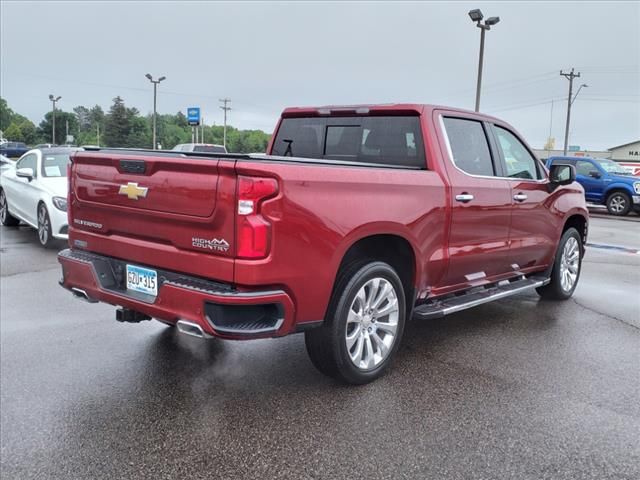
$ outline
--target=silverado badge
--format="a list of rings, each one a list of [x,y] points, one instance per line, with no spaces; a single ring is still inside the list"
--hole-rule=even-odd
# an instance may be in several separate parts
[[[119,194],[126,195],[129,199],[136,200],[140,197],[145,198],[149,189],[146,187],[139,187],[137,183],[130,182],[126,185],[121,185],[119,189]]]

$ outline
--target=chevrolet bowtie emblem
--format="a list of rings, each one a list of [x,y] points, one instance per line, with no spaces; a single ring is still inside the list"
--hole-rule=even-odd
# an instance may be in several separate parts
[[[137,183],[130,182],[126,185],[121,185],[119,189],[119,194],[126,195],[129,199],[136,200],[140,197],[145,198],[149,189],[145,187],[139,187]]]

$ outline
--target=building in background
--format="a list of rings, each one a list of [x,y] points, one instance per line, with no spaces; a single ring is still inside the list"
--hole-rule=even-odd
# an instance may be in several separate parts
[[[599,151],[581,150],[579,146],[569,146],[566,156],[577,157],[608,158],[618,162],[635,175],[640,175],[640,140],[613,147],[605,151]],[[554,149],[544,148],[546,149],[534,149],[535,155],[545,162],[547,158],[555,156],[563,156],[563,151]],[[553,144],[547,142],[546,148]]]
[[[611,151],[599,151],[581,150],[577,147],[572,148],[570,147],[567,152],[567,156],[576,157],[608,158],[610,159]],[[564,154],[562,149],[559,150],[555,149],[552,150],[548,149],[534,149],[533,151],[536,156],[545,162],[547,158],[557,156],[563,156]]]
[[[640,140],[610,148],[609,150],[611,159],[618,162],[635,175],[640,176]]]
[[[611,159],[620,162],[625,162],[640,163],[640,140],[636,141],[614,147],[609,149]]]

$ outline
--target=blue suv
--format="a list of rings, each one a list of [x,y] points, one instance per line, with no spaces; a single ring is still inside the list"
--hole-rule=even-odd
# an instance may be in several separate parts
[[[570,164],[576,166],[576,180],[584,187],[586,200],[591,203],[605,205],[611,215],[625,216],[632,210],[640,214],[640,177],[634,176],[617,163],[608,159],[581,157],[550,157],[546,164],[548,168],[555,164]]]

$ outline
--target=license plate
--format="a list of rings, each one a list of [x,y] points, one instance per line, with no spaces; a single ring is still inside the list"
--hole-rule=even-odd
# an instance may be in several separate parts
[[[155,296],[157,296],[157,272],[154,270],[148,269],[133,265],[126,265],[127,275],[126,283],[127,289]]]

